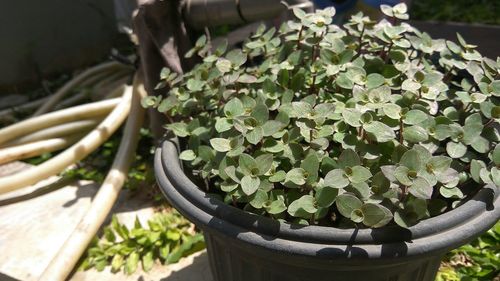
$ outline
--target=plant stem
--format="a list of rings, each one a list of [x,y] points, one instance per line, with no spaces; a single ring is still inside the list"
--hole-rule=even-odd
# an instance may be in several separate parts
[[[402,146],[403,142],[403,128],[404,128],[403,124],[403,120],[401,119],[400,118],[399,130],[400,128],[399,138],[399,142]]]
[[[467,112],[470,108],[472,104],[473,103],[468,103],[466,107],[465,105],[464,112]]]
[[[301,48],[300,42],[302,38],[300,37],[302,37],[302,33],[304,28],[304,26],[301,26],[300,30],[299,31],[297,42],[297,49],[300,50]]]
[[[389,46],[387,51],[385,52],[384,53],[384,62],[386,65],[389,59],[389,54],[392,48],[393,44],[392,40]]]
[[[486,123],[485,123],[484,127],[488,127],[489,126],[495,122],[495,120],[496,119],[492,118]]]
[[[358,45],[357,52],[356,57],[355,55],[356,58],[360,56],[361,52],[361,50],[363,43],[362,39],[364,35],[365,30],[365,26],[363,25],[358,41]],[[355,59],[353,56],[353,60]]]

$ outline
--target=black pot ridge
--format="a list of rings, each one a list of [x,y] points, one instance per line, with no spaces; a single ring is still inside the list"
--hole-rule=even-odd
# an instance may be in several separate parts
[[[250,245],[277,252],[282,252],[307,257],[335,259],[347,257],[351,260],[391,259],[396,258],[402,259],[442,253],[466,243],[491,227],[500,219],[500,202],[498,188],[492,187],[483,188],[472,198],[457,208],[442,215],[424,220],[408,229],[391,226],[375,229],[344,229],[320,226],[306,226],[282,223],[272,219],[249,213],[229,205],[202,192],[184,173],[178,158],[178,149],[173,141],[167,139],[155,153],[155,173],[160,187],[167,198],[175,208],[205,231],[219,232],[228,237],[244,241]]]

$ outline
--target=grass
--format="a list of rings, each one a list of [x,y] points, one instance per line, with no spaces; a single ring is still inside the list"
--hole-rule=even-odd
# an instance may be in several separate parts
[[[416,20],[452,21],[457,22],[473,23],[492,24],[500,25],[500,1],[496,0],[413,0],[409,18]]]

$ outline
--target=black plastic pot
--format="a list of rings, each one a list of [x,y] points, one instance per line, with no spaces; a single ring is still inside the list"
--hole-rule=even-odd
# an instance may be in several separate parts
[[[500,217],[500,207],[499,190],[495,187],[481,189],[475,196],[458,208],[439,216],[422,221],[409,229],[394,227],[385,227],[378,229],[344,229],[316,226],[304,226],[281,223],[272,219],[252,214],[225,204],[200,190],[184,173],[178,158],[178,151],[175,143],[167,139],[157,150],[155,157],[155,171],[158,184],[171,204],[185,216],[204,231],[213,276],[216,281],[324,281],[338,280],[347,281],[369,280],[374,281],[385,280],[389,281],[434,280],[442,255],[448,251],[470,241],[493,226]]]

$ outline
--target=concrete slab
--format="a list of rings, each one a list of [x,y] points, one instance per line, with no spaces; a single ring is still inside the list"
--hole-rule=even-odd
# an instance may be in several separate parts
[[[99,185],[88,181],[73,182],[57,177],[52,177],[32,186],[28,187],[0,196],[0,281],[24,280],[29,281],[37,279],[71,233],[90,206],[92,198],[97,192]],[[179,263],[168,265],[156,264],[150,272],[145,273],[140,268],[135,274],[128,276],[123,273],[111,273],[109,268],[102,272],[91,270],[83,272],[76,272],[69,280],[82,281],[108,280],[175,281],[213,281],[210,270],[206,252],[203,251],[182,259]],[[120,222],[132,228],[137,215],[143,225],[147,225],[147,221],[156,213],[156,204],[146,192],[133,192],[123,189],[112,211],[118,218]],[[19,173],[34,166],[21,162],[15,162],[0,166],[0,177]],[[111,214],[105,224],[109,224]]]
[[[91,199],[97,192],[98,184],[86,181],[81,181],[55,188],[53,184],[47,182],[58,182],[57,178],[53,178],[26,189],[36,192],[34,197],[32,192],[27,192],[23,189],[18,192],[19,196],[8,195],[0,200],[0,280],[37,280],[50,261],[55,255],[64,241],[68,238],[90,205]],[[48,192],[37,193],[41,190]]]
[[[178,263],[164,266],[165,265],[157,264],[152,268],[152,270],[146,273],[139,269],[133,274],[129,276],[125,275],[123,272],[111,273],[109,268],[106,268],[102,273],[95,270],[91,270],[83,272],[78,272],[69,280],[74,281],[93,281],[97,280],[118,281],[213,281],[208,261],[208,257],[206,251],[202,251],[181,259]]]

